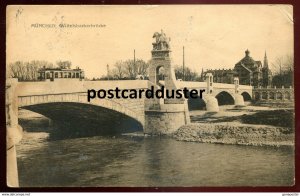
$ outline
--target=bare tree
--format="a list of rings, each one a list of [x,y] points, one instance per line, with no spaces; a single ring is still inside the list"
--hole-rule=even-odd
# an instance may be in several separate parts
[[[136,65],[133,60],[127,60],[126,62],[125,60],[125,65],[127,77],[130,79],[134,79],[136,77],[136,73],[137,69]]]
[[[182,66],[177,66],[179,65],[175,66],[175,75],[177,79],[183,79],[183,77],[185,81],[194,81],[199,77],[197,73],[198,72],[196,72],[192,70],[188,67],[184,67],[184,78],[183,75],[183,71]]]
[[[147,63],[144,61],[140,59],[139,58],[136,62],[137,68],[137,74],[140,75],[146,76],[148,73],[149,63]]]
[[[286,55],[286,65],[288,70],[293,71],[294,71],[294,59],[292,55]]]
[[[133,79],[135,79],[137,75],[141,75],[146,76],[148,72],[149,63],[146,63],[144,60],[140,59],[135,60],[137,61],[131,60],[127,60],[126,63],[126,71],[128,78]]]
[[[19,61],[15,61],[17,62],[11,63],[9,64],[7,73],[8,75],[8,77],[17,78],[21,77],[22,73],[20,72],[22,72],[23,62]]]
[[[7,76],[10,77],[17,78],[21,81],[33,81],[38,79],[38,70],[44,67],[50,68],[53,67],[53,64],[46,61],[35,61],[27,62],[17,61],[13,63],[11,63],[8,65]]]
[[[123,79],[125,75],[124,65],[125,67],[125,65],[123,61],[117,61],[114,65],[114,67],[111,72],[111,73],[113,77],[113,78],[118,79]]]
[[[137,75],[141,75],[146,76],[148,72],[149,63],[146,63],[144,60],[140,59],[135,60],[137,61],[131,60],[121,61],[117,61],[114,66],[114,68],[111,72],[115,80],[116,79],[124,79],[126,78],[131,79],[135,79]]]
[[[276,58],[274,62],[271,64],[272,68],[274,74],[279,74],[279,75],[283,74],[283,72],[289,71],[293,71],[294,69],[294,59],[292,55],[288,55],[284,56],[281,56]]]
[[[277,58],[274,63],[272,63],[273,70],[274,74],[272,80],[272,85],[275,86],[279,87],[283,86],[287,87],[295,85],[294,84],[294,59],[292,55],[285,55],[287,56],[282,56]]]
[[[69,61],[62,61],[60,60],[56,62],[56,63],[59,68],[66,69],[70,69],[72,65],[73,64]]]

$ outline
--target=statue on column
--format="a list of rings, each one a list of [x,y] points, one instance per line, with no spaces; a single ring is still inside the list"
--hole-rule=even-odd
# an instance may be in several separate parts
[[[166,35],[163,31],[162,29],[161,32],[162,33],[155,32],[153,36],[154,39],[155,37],[155,42],[153,44],[153,50],[168,50],[170,49],[170,45],[169,44],[170,38],[166,37]]]

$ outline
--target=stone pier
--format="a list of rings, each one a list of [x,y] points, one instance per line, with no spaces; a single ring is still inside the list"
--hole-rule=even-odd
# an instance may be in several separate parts
[[[17,165],[16,152],[16,150],[15,145],[21,140],[22,136],[22,128],[19,126],[18,121],[18,115],[17,94],[15,90],[17,83],[17,79],[7,79],[6,82],[6,128],[7,126],[6,134],[7,166],[7,185],[10,187],[17,187],[19,186]]]
[[[206,93],[203,98],[206,103],[206,110],[210,112],[218,112],[219,110],[218,102],[216,98],[212,95],[213,91],[213,77],[212,73],[207,73],[206,76],[206,84],[207,86]]]
[[[235,88],[235,92],[234,96],[235,104],[234,102],[235,106],[245,106],[245,104],[243,96],[240,94],[239,93],[239,79],[240,78],[236,77],[234,79]]]

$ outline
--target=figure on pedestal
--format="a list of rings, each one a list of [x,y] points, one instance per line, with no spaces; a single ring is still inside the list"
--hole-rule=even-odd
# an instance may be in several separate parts
[[[162,33],[155,32],[153,36],[154,39],[155,37],[155,42],[151,44],[153,44],[153,50],[168,50],[170,49],[170,45],[169,44],[170,38],[166,37],[166,35],[163,31],[162,29],[161,32]]]

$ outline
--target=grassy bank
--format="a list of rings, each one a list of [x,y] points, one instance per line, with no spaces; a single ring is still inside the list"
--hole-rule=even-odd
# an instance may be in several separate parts
[[[294,109],[288,109],[266,110],[243,109],[229,109],[224,112],[224,114],[220,114],[215,112],[205,112],[207,113],[196,115],[198,114],[191,115],[191,121],[194,122],[204,123],[206,122],[215,123],[230,122],[234,122],[242,124],[269,125],[279,127],[284,127],[293,129],[295,120],[294,113]]]
[[[225,106],[218,112],[195,111],[191,113],[191,124],[182,126],[173,136],[173,137],[178,140],[200,142],[230,144],[252,145],[259,146],[265,145],[274,146],[289,146],[294,145],[294,124],[295,118],[294,113],[294,109],[283,109],[268,107],[248,106],[240,108],[237,108],[233,106]]]

